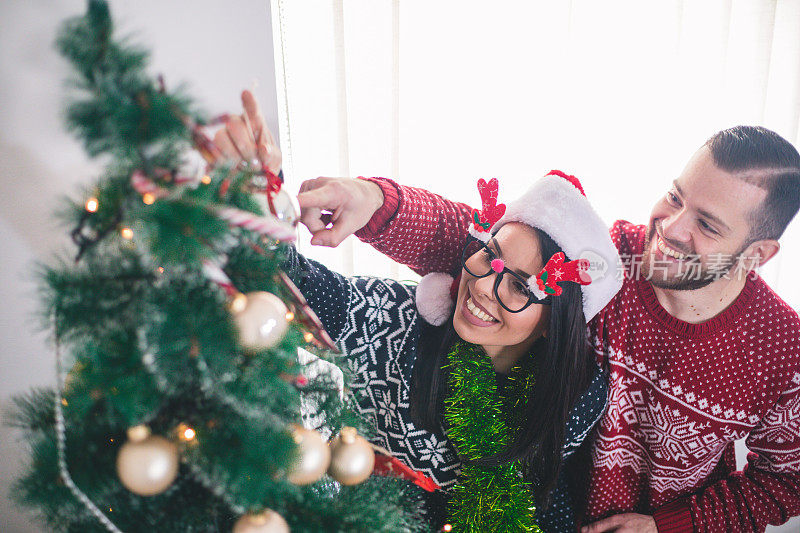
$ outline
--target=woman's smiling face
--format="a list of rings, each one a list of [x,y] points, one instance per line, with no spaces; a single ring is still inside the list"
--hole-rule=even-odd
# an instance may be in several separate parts
[[[550,309],[548,305],[533,304],[519,313],[511,313],[498,302],[493,289],[497,273],[479,279],[462,269],[453,323],[457,333],[465,341],[482,346],[493,361],[496,371],[505,373],[524,355],[529,352],[534,342],[546,332],[550,316]],[[539,272],[543,266],[538,236],[533,228],[521,223],[506,223],[487,244],[496,256],[503,259],[506,268],[521,274],[526,278]],[[480,272],[489,260],[484,252],[480,251],[467,259],[468,266],[475,265],[474,272]]]

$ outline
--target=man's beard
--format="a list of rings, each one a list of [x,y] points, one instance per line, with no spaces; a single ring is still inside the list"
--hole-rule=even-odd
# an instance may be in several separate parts
[[[695,290],[700,289],[729,274],[739,261],[739,257],[746,247],[746,245],[736,253],[725,256],[725,260],[717,262],[714,266],[713,272],[707,267],[703,267],[698,254],[686,253],[691,258],[684,262],[685,272],[665,279],[665,271],[653,271],[653,263],[655,259],[651,247],[656,231],[655,223],[649,227],[645,241],[640,274],[654,286],[662,289],[677,290]],[[682,253],[685,251],[664,241],[670,247]],[[696,259],[696,263],[691,263],[692,259]]]

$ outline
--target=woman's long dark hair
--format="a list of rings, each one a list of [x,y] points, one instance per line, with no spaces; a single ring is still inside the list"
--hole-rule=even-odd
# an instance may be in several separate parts
[[[533,393],[526,401],[525,416],[513,417],[522,421],[511,444],[502,452],[475,461],[485,466],[494,466],[516,460],[522,461],[524,479],[534,482],[535,494],[540,507],[545,508],[555,487],[561,466],[566,424],[572,406],[590,382],[594,361],[588,346],[581,288],[576,283],[563,283],[561,296],[551,297],[551,311],[547,337],[534,344],[536,377]],[[413,372],[411,398],[411,414],[417,424],[431,432],[441,433],[444,401],[448,394],[447,354],[459,338],[454,330],[452,316],[444,326],[436,327],[425,324],[422,331]],[[535,228],[538,237],[543,262],[561,250],[545,232]]]

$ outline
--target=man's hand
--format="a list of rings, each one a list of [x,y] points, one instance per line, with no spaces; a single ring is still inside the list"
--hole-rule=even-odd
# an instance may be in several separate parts
[[[654,519],[650,516],[632,513],[625,513],[616,515],[603,519],[581,528],[581,533],[599,533],[608,531],[612,531],[616,533],[657,533],[657,528]]]
[[[213,142],[223,153],[226,157],[235,161],[250,161],[257,159],[272,172],[276,174],[280,171],[282,158],[280,150],[267,126],[258,104],[251,92],[246,90],[241,95],[244,114],[231,116],[225,126],[216,133]]]
[[[346,237],[360,229],[367,224],[375,212],[383,205],[384,199],[381,189],[377,184],[366,180],[349,178],[336,178],[320,177],[302,183],[297,199],[301,210],[300,220],[312,234],[311,244],[333,247],[338,246]]]

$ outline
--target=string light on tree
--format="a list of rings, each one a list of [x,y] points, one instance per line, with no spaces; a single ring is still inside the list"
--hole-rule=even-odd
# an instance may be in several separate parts
[[[151,434],[150,430],[147,426],[139,425],[128,429],[128,440],[119,450],[116,463],[117,472],[121,482],[128,490],[142,496],[150,496],[162,493],[172,484],[178,474],[179,456],[177,445],[163,437]]]
[[[178,438],[181,442],[188,443],[195,443],[196,434],[195,430],[186,424],[182,423],[177,426],[176,431]]]
[[[125,227],[121,229],[120,234],[124,239],[129,240],[133,239],[133,233],[132,229],[128,227]]]
[[[255,349],[268,349],[279,343],[288,329],[287,313],[288,309],[282,300],[276,295],[266,292],[253,292],[246,294],[238,293],[229,305],[240,336],[240,340],[244,346]]]
[[[273,510],[268,509],[258,514],[248,514],[239,518],[234,525],[232,533],[289,533],[290,529],[287,523],[283,517]]]
[[[357,430],[352,427],[344,426],[337,437],[330,442],[331,452],[331,462],[328,472],[338,481],[344,485],[356,485],[366,480],[371,474],[374,468],[375,458],[373,449],[367,440],[357,434]]]
[[[99,200],[95,197],[91,197],[86,201],[85,205],[85,209],[90,213],[94,213],[98,210],[99,204]]]

